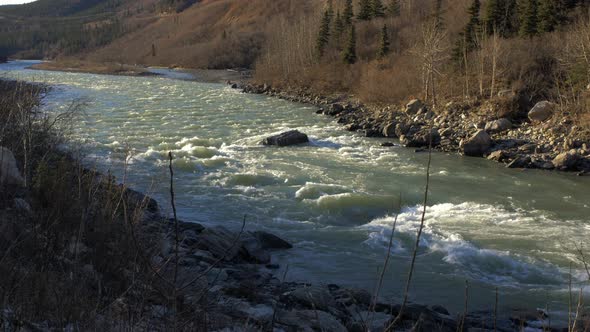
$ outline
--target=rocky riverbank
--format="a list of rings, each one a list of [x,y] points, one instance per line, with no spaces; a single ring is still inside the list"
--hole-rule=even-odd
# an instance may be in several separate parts
[[[419,100],[412,100],[406,105],[373,106],[351,101],[347,96],[327,97],[299,89],[276,89],[269,86],[249,83],[232,85],[248,93],[264,94],[296,102],[309,103],[316,105],[320,108],[318,113],[333,117],[349,131],[361,132],[368,137],[385,137],[399,140],[402,145],[423,152],[431,141],[435,150],[475,157],[483,157],[502,163],[511,168],[527,168],[576,172],[580,175],[590,174],[590,135],[588,130],[576,124],[576,119],[564,114],[560,114],[556,105],[546,101],[537,103],[527,114],[511,114],[506,110],[513,107],[517,100],[517,95],[510,91],[502,91],[494,101],[450,101],[435,111]],[[388,146],[394,143],[383,143]]]

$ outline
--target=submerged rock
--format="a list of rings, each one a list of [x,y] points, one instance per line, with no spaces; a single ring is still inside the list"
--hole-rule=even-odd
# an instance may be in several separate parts
[[[292,130],[280,134],[268,137],[261,142],[264,145],[286,146],[308,143],[309,139],[307,135],[296,130]]]

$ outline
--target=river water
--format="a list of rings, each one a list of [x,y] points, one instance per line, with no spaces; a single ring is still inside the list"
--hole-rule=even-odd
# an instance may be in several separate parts
[[[391,260],[382,294],[385,298],[401,295],[420,218],[428,155],[400,147],[380,147],[384,140],[367,138],[346,131],[330,118],[315,114],[315,106],[293,103],[264,96],[243,94],[222,85],[174,79],[187,77],[179,73],[160,77],[128,77],[27,70],[28,61],[0,65],[0,76],[50,84],[55,88],[45,97],[45,106],[52,112],[64,111],[74,100],[83,100],[88,104],[76,120],[73,138],[86,152],[86,162],[122,178],[126,156],[129,152],[128,185],[154,195],[169,214],[167,152],[173,151],[177,201],[180,219],[239,229],[243,215],[247,216],[247,229],[263,229],[281,236],[294,244],[294,250],[274,255],[273,260],[288,270],[287,278],[291,280],[335,283],[372,289],[384,260],[394,212],[399,214]],[[590,240],[590,178],[535,170],[515,170],[481,159],[434,153],[433,158],[430,197],[427,207],[426,222],[410,296],[412,301],[441,304],[456,312],[463,311],[465,280],[470,284],[469,310],[488,310],[494,305],[494,288],[499,287],[499,304],[503,308],[548,306],[553,312],[566,309],[569,266],[573,261],[573,282],[575,287],[585,285],[588,277],[576,256],[575,246]],[[260,146],[260,142],[265,136],[296,128],[310,136],[311,143],[303,146],[280,148]]]

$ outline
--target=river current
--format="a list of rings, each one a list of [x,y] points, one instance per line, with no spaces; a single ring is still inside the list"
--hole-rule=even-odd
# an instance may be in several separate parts
[[[127,158],[127,185],[156,197],[165,213],[170,213],[168,191],[167,152],[173,152],[177,201],[180,219],[204,224],[240,228],[243,215],[247,216],[247,230],[260,229],[272,232],[292,242],[296,248],[273,255],[274,262],[281,265],[280,274],[288,266],[287,280],[326,282],[373,289],[384,259],[395,213],[399,213],[392,254],[382,293],[383,297],[399,297],[403,288],[416,232],[419,226],[428,155],[401,147],[380,147],[387,140],[370,138],[346,131],[331,118],[315,114],[316,107],[262,96],[243,94],[224,85],[190,81],[185,74],[161,69],[159,77],[129,77],[27,70],[31,62],[18,61],[0,65],[0,77],[47,83],[54,87],[44,99],[44,107],[51,112],[64,111],[74,101],[84,101],[86,105],[75,121],[72,145],[84,151],[86,164],[122,178]],[[576,254],[576,246],[583,242],[590,250],[590,178],[555,172],[507,169],[498,163],[436,152],[433,156],[430,196],[426,213],[426,224],[417,261],[416,272],[410,296],[411,301],[441,304],[456,312],[463,310],[465,279],[470,283],[469,310],[488,310],[493,307],[495,287],[499,288],[499,303],[502,308],[549,306],[554,312],[566,309],[569,267],[572,262],[574,287],[587,285],[588,277]],[[281,148],[260,146],[262,138],[290,129],[297,129],[308,134],[311,140],[308,145]]]

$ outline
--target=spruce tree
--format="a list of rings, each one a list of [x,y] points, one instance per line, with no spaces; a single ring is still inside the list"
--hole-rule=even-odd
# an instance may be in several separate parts
[[[379,57],[382,58],[389,54],[390,50],[390,40],[387,25],[384,24],[381,35],[381,44],[379,52]]]
[[[375,17],[384,17],[385,15],[385,8],[381,0],[372,0],[371,6],[372,8],[372,16]]]
[[[519,34],[523,37],[530,37],[534,36],[537,32],[537,0],[521,0],[519,7],[519,13],[520,25]]]
[[[502,27],[503,19],[505,14],[504,9],[504,4],[503,0],[488,0],[485,10],[484,19],[484,23],[486,27],[486,31],[490,34],[494,33],[494,31],[500,31]]]
[[[342,54],[342,58],[344,62],[348,64],[352,64],[356,63],[357,59],[356,50],[356,37],[355,26],[351,25],[349,29],[349,33],[348,37],[347,44]]]
[[[366,21],[371,19],[372,17],[372,11],[371,0],[360,0],[359,3],[359,12],[357,16],[358,20],[364,20]]]
[[[344,22],[339,10],[338,10],[336,14],[336,16],[334,20],[333,33],[338,40],[344,31]]]
[[[464,46],[467,50],[469,52],[477,48],[477,34],[481,31],[480,12],[481,5],[480,0],[473,0],[472,5],[468,8],[468,12],[470,19],[467,25],[464,30],[464,36],[463,34],[465,44]]]
[[[554,31],[559,21],[559,15],[557,6],[554,0],[540,0],[538,8],[538,22],[537,29],[539,33],[542,33]]]
[[[324,13],[321,21],[320,28],[316,42],[316,50],[319,57],[323,56],[325,52],[325,49],[329,41],[330,33],[330,23],[331,23],[329,10],[326,10]]]
[[[435,3],[433,11],[433,16],[435,23],[435,27],[440,30],[444,27],[443,13],[442,4],[442,0],[436,0]]]
[[[394,17],[396,17],[400,15],[401,13],[401,9],[400,0],[390,0],[389,6],[388,6],[387,10],[388,14]]]
[[[334,19],[334,11],[333,2],[332,0],[328,0],[326,7],[326,9],[328,13],[330,20]]]
[[[352,21],[354,16],[353,5],[352,0],[346,0],[342,18],[343,22],[346,27],[350,26],[353,22]]]

